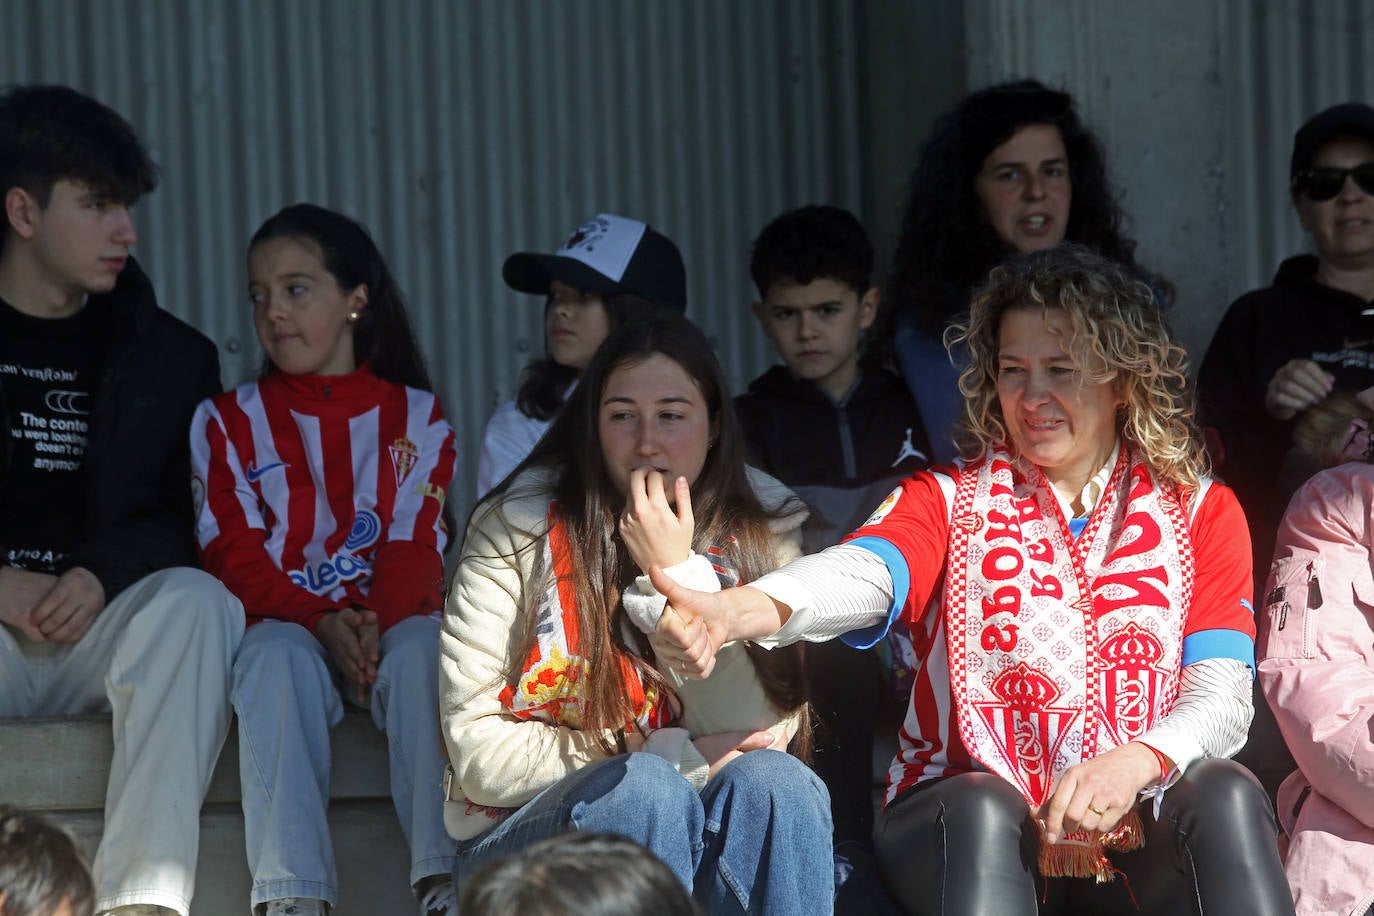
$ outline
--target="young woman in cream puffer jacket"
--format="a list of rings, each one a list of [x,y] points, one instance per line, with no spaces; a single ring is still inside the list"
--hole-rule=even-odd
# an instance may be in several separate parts
[[[452,768],[445,818],[450,833],[459,840],[476,836],[557,780],[604,756],[587,731],[514,717],[499,697],[522,618],[535,594],[547,589],[550,492],[546,472],[531,468],[513,482],[507,498],[483,513],[468,532],[450,594],[442,638],[440,707]],[[776,749],[785,749],[797,732],[800,716],[780,714],[767,699],[742,642],[722,648],[712,675],[706,680],[688,680],[671,669],[658,672],[674,687],[682,706],[678,725],[651,730],[640,749],[668,760],[698,790],[706,784],[708,765],[690,739],[726,731],[768,730],[777,736]],[[801,527],[809,513],[790,491],[772,477],[750,469],[750,479],[766,510],[785,512],[770,523],[776,567],[783,565],[801,554]],[[631,617],[643,629],[663,611],[664,601],[644,574],[622,596]],[[718,590],[722,584],[708,557],[694,553],[689,560],[664,572],[693,589]]]
[[[796,646],[771,651],[738,643],[711,677],[693,682],[675,676],[646,634],[665,610],[642,573],[658,567],[683,581],[718,588],[751,581],[797,554],[805,508],[781,483],[748,470],[725,383],[709,339],[688,321],[675,317],[617,327],[602,343],[567,406],[515,476],[481,503],[469,523],[441,637],[440,704],[450,763],[445,823],[459,841],[455,877],[460,883],[485,862],[567,829],[613,832],[637,841],[664,862],[709,912],[827,912],[834,888],[828,792],[801,760],[808,735],[802,656]]]

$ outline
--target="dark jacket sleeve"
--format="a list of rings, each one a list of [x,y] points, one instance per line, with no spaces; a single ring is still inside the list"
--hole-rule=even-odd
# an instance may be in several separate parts
[[[123,374],[107,405],[115,419],[104,418],[88,445],[88,537],[64,565],[86,567],[100,579],[108,601],[137,580],[162,568],[197,565],[188,436],[192,414],[200,401],[221,392],[216,346],[203,336],[164,314],[152,346],[141,347],[117,370]]]
[[[1232,488],[1246,513],[1255,541],[1257,570],[1267,569],[1272,536],[1287,500],[1278,487],[1284,458],[1290,444],[1292,423],[1272,418],[1265,406],[1266,390],[1272,377],[1288,356],[1276,338],[1275,306],[1271,299],[1252,292],[1242,297],[1228,309],[1211,342],[1198,372],[1198,392],[1202,426],[1214,431],[1222,453],[1214,456],[1216,475]]]
[[[1224,475],[1252,463],[1271,464],[1270,471],[1275,470],[1284,450],[1290,425],[1271,417],[1264,406],[1268,383],[1277,368],[1271,355],[1273,347],[1266,338],[1275,333],[1249,299],[1243,297],[1228,310],[1216,331],[1199,369],[1198,392],[1203,424],[1217,431],[1225,452],[1217,469]]]
[[[0,383],[0,474],[7,472],[10,464],[13,446],[11,440],[11,427],[4,392],[3,383]],[[9,552],[6,544],[0,540],[0,567],[9,565],[8,560]]]

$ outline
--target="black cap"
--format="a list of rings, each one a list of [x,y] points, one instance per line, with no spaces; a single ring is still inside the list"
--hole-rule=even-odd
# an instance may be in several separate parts
[[[553,255],[525,252],[509,255],[503,266],[503,279],[513,290],[540,295],[548,294],[550,282],[555,280],[580,291],[599,294],[620,293],[633,294],[658,305],[683,313],[686,309],[685,267],[679,251],[672,241],[640,221],[603,212],[580,225]]]
[[[1290,178],[1294,178],[1309,166],[1312,158],[1322,146],[1335,137],[1344,134],[1352,134],[1374,139],[1374,109],[1365,104],[1352,102],[1332,106],[1315,115],[1303,124],[1295,134],[1290,167]]]

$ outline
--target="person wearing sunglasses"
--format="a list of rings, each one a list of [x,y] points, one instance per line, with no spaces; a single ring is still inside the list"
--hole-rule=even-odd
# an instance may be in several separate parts
[[[1296,420],[1335,389],[1362,390],[1374,384],[1374,108],[1359,102],[1328,107],[1305,122],[1295,134],[1290,165],[1290,196],[1302,227],[1311,235],[1314,252],[1285,259],[1270,286],[1244,294],[1229,307],[1214,336],[1199,369],[1198,386],[1203,423],[1210,428],[1215,470],[1233,489],[1247,516],[1254,554],[1258,597],[1273,553],[1275,534],[1293,488],[1302,480],[1287,481],[1282,473]],[[1266,705],[1258,702],[1248,745],[1237,758],[1251,768],[1273,794],[1293,765]]]

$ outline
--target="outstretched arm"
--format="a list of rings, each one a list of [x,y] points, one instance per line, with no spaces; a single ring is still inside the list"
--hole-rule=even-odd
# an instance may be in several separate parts
[[[770,647],[803,640],[820,641],[844,634],[847,642],[861,647],[872,645],[906,608],[928,608],[943,571],[947,525],[946,501],[938,480],[923,472],[905,482],[849,541],[813,555],[802,557],[744,587],[728,589],[718,594],[699,593],[674,582],[657,567],[650,571],[655,588],[668,598],[670,613],[664,612],[653,638],[655,651],[693,677],[705,677],[712,669],[715,650],[728,641],[750,640]]]
[[[656,565],[650,569],[650,577],[656,589],[667,598],[669,603],[651,640],[655,652],[661,660],[690,677],[706,678],[714,667],[715,653],[728,641],[761,639],[777,631],[791,617],[791,609],[752,586],[742,586],[713,593],[693,590],[677,584]]]

